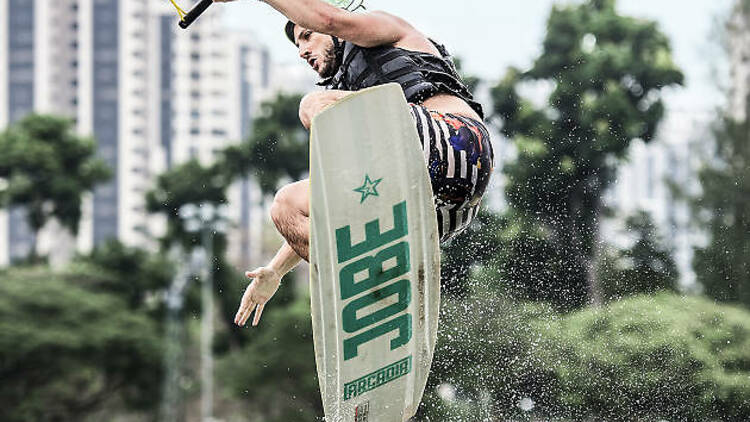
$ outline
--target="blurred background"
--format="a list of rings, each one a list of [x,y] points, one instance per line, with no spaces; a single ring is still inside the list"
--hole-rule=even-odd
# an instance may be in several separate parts
[[[748,421],[750,415],[750,0],[686,1],[600,0],[530,2],[470,0],[464,2],[371,0],[368,7],[396,13],[448,47],[487,115],[496,154],[496,173],[476,223],[443,250],[443,299],[438,347],[418,421]],[[276,189],[307,175],[307,136],[296,115],[302,94],[318,89],[315,77],[283,35],[284,19],[264,3],[247,1],[213,6],[188,32],[177,28],[178,17],[168,0],[0,0],[0,289],[0,421],[322,421],[312,342],[306,265],[288,275],[257,328],[239,328],[231,324],[245,285],[243,271],[265,265],[282,243],[267,214]]]

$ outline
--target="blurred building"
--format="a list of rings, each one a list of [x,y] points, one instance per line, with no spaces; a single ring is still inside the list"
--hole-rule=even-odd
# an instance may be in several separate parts
[[[700,235],[690,224],[690,211],[686,203],[678,198],[672,187],[677,187],[686,193],[695,194],[699,187],[697,172],[706,155],[710,142],[709,128],[712,116],[710,112],[703,113],[680,111],[671,111],[662,123],[656,140],[648,144],[635,140],[628,151],[628,161],[620,166],[616,182],[605,196],[605,202],[614,213],[613,218],[606,221],[602,228],[601,238],[619,247],[628,247],[634,239],[623,236],[625,219],[641,210],[649,213],[661,236],[673,250],[673,256],[680,272],[680,281],[683,286],[693,286],[695,279],[692,264],[693,248],[700,240]]]
[[[710,132],[710,125],[716,118],[716,114],[711,110],[700,112],[693,110],[671,110],[661,126],[657,141],[650,144],[637,143],[631,146],[629,163],[620,169],[617,183],[609,193],[608,203],[617,214],[615,219],[607,224],[605,235],[609,239],[618,239],[615,233],[622,230],[623,219],[637,210],[644,210],[650,213],[661,233],[674,249],[675,260],[681,273],[681,282],[685,287],[694,284],[695,277],[692,265],[693,249],[705,242],[705,235],[689,224],[690,212],[686,204],[674,196],[670,184],[691,195],[698,195],[701,189],[697,176],[702,165],[713,156],[713,136]],[[727,25],[727,40],[730,69],[729,114],[736,119],[747,119],[750,96],[750,0],[736,0]],[[628,239],[619,237],[623,242]]]
[[[158,108],[159,122],[153,122],[160,132],[154,136],[160,140],[164,157],[159,161],[169,168],[194,158],[205,165],[215,162],[217,153],[232,144],[236,144],[250,134],[253,117],[259,109],[261,102],[269,98],[273,91],[271,84],[272,68],[269,53],[266,48],[255,41],[252,34],[226,30],[222,26],[220,13],[207,13],[187,31],[177,29],[174,10],[167,2],[153,3],[154,11],[151,22],[154,39],[150,53],[156,78],[152,78],[153,90],[159,93],[153,106]],[[229,205],[228,210],[232,229],[229,234],[228,256],[239,265],[248,266],[250,260],[258,251],[252,249],[250,239],[258,239],[263,218],[261,193],[249,175],[233,185],[228,192]],[[153,233],[164,227],[159,221],[154,221]]]
[[[747,106],[750,102],[750,0],[738,0],[728,22],[728,38],[730,65],[730,109],[733,117],[740,119],[747,118]]]
[[[79,43],[77,34],[78,2],[74,0],[49,1],[1,0],[0,12],[4,18],[0,22],[0,75],[0,128],[12,123],[33,111],[50,112],[76,118],[78,113],[79,64],[78,59]],[[0,210],[0,266],[12,260],[26,257],[33,243],[32,233],[27,224],[24,210],[16,207],[9,210]]]
[[[164,226],[163,222],[146,213],[144,194],[152,188],[157,175],[175,165],[194,158],[205,164],[213,161],[215,153],[229,144],[239,142],[250,132],[253,113],[271,93],[271,66],[268,51],[249,34],[222,30],[220,13],[210,11],[187,31],[177,28],[178,17],[167,1],[127,0],[0,0],[0,44],[9,48],[0,48],[0,127],[5,127],[33,111],[67,116],[75,120],[79,134],[95,136],[98,142],[98,153],[112,168],[114,176],[108,183],[99,186],[86,202],[78,239],[65,239],[64,231],[52,224],[39,235],[40,250],[70,256],[74,250],[86,251],[106,240],[116,238],[131,246],[153,247]],[[250,256],[251,210],[258,195],[251,180],[247,178],[230,188],[230,210],[233,230],[230,234],[230,254],[238,259]],[[0,265],[26,256],[33,241],[21,209],[8,210],[0,210]]]

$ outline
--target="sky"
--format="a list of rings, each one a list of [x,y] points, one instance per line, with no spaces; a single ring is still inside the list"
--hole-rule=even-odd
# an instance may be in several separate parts
[[[369,9],[383,10],[403,17],[424,33],[446,45],[453,55],[461,58],[467,72],[491,81],[499,79],[509,66],[528,68],[541,51],[541,43],[545,35],[546,23],[552,5],[572,2],[563,0],[462,0],[451,2],[444,0],[366,0]],[[724,98],[717,88],[715,67],[722,62],[723,57],[714,35],[717,19],[728,13],[733,0],[620,0],[617,5],[621,13],[641,18],[656,20],[672,42],[675,61],[686,74],[686,88],[672,91],[667,96],[670,108],[687,112],[700,112],[714,109]],[[272,58],[281,63],[300,61],[293,46],[284,38],[283,29],[286,19],[266,4],[255,0],[239,0],[234,3],[215,5],[216,10],[222,6],[226,24],[232,28],[252,31],[271,50]]]

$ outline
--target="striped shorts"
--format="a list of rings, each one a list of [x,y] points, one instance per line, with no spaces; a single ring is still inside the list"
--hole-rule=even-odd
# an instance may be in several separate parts
[[[410,104],[412,116],[415,120],[430,178],[434,197],[440,241],[445,243],[467,228],[478,212],[482,197],[488,185],[494,166],[494,154],[487,129],[482,122],[461,116],[436,112],[419,105]]]

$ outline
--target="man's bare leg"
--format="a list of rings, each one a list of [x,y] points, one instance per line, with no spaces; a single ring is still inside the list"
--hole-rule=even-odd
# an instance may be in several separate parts
[[[309,202],[309,178],[286,186],[276,193],[271,210],[271,217],[279,232],[286,240],[289,245],[300,257],[309,262],[309,236],[310,224],[309,211],[310,207]]]

